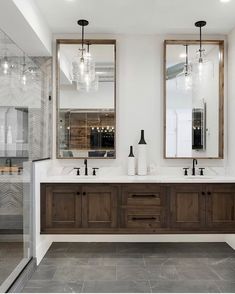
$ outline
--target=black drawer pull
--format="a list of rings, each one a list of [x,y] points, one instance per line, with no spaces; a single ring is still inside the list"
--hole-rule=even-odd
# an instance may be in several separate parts
[[[138,194],[134,194],[130,196],[133,198],[156,198],[159,196],[152,194],[148,194],[144,195]]]
[[[132,217],[133,222],[134,221],[138,221],[141,220],[139,221],[144,220],[148,220],[146,221],[150,220],[152,221],[157,219],[155,218],[157,217]]]

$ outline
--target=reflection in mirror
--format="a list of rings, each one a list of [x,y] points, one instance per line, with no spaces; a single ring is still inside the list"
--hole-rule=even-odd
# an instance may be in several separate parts
[[[165,158],[223,158],[223,74],[224,66],[223,53],[223,41],[203,41],[203,62],[198,64],[198,55],[199,43],[196,41],[165,41]]]
[[[92,40],[86,41],[89,46],[89,52],[92,59],[92,63],[95,67],[94,79],[90,82],[86,77],[82,79],[79,75],[81,71],[79,62],[79,58],[81,49],[81,42],[78,40],[57,40],[58,60],[58,67],[57,72],[58,76],[57,95],[57,117],[58,121],[57,144],[57,158],[115,158],[115,128],[116,124],[115,93],[115,86],[116,82],[115,77],[116,68],[115,59],[115,41],[111,40]]]

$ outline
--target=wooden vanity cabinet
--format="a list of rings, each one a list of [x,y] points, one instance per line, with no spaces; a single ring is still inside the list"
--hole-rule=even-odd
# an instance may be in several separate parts
[[[117,212],[118,190],[115,186],[107,184],[94,184],[90,185],[80,184],[41,184],[41,233],[86,233],[104,230],[117,227]]]
[[[172,184],[98,184],[64,184],[41,184],[41,234],[127,234],[182,233],[235,233],[235,184],[196,184],[192,183]]]
[[[99,184],[95,185],[84,185],[82,189],[82,224],[83,228],[117,228],[117,211],[118,195],[118,191],[117,187],[111,185],[105,184],[106,185]]]
[[[206,194],[204,191],[206,186],[199,184],[172,184],[170,187],[170,227],[173,229],[199,230],[205,228],[206,214]]]
[[[206,197],[207,201],[206,205],[207,207],[206,222],[208,227],[212,229],[224,230],[229,229],[235,229],[235,184],[208,184],[206,191]]]
[[[81,188],[79,185],[69,184],[49,184],[45,185],[41,185],[41,231],[43,232],[47,230],[52,231],[55,229],[59,231],[61,230],[59,229],[77,228],[81,227],[82,221],[82,209]]]

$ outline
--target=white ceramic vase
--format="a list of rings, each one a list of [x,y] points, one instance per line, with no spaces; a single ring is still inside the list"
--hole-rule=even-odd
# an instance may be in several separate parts
[[[144,138],[144,130],[141,130],[141,137],[140,141],[138,145],[138,175],[143,176],[147,175],[147,146],[146,142]]]
[[[130,146],[130,153],[128,157],[128,175],[130,176],[134,176],[136,173],[136,162],[133,152],[133,146]]]

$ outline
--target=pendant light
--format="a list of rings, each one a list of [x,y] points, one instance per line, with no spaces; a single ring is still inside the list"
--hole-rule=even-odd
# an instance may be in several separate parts
[[[11,67],[9,61],[7,51],[8,53],[7,44],[7,38],[5,34],[4,35],[4,42],[3,57],[1,61],[1,70],[4,75],[8,75],[10,72]]]
[[[82,78],[84,76],[85,66],[85,54],[84,50],[85,52],[84,43],[84,27],[88,25],[90,23],[86,20],[82,19],[77,21],[78,25],[82,27],[82,45],[80,61],[79,66],[79,73]]]
[[[202,44],[202,28],[206,26],[206,21],[199,21],[195,23],[195,27],[199,28],[200,32],[200,43],[199,47],[198,54],[196,61],[193,65],[193,71],[196,76],[196,80],[197,80],[200,82],[204,81],[202,80],[211,75],[212,75],[212,62],[206,59],[205,49],[203,49]]]
[[[78,50],[80,50],[80,57],[78,65],[77,62],[73,62],[73,74],[72,72],[73,79],[77,84],[77,90],[84,90],[88,92],[91,90],[97,90],[98,88],[98,78],[95,71],[95,63],[91,55],[90,50],[90,43],[85,41],[84,36],[84,27],[88,25],[90,23],[86,20],[82,19],[77,21],[78,25],[82,27],[82,48]]]
[[[26,72],[27,74],[26,63],[26,58],[24,54],[23,59],[22,70],[20,78],[20,81],[23,86],[25,86],[27,82],[27,77]]]
[[[2,67],[3,74],[6,75],[9,73],[9,68],[10,68],[8,60],[6,53],[4,57],[1,65]]]
[[[189,64],[189,56],[188,49],[189,45],[187,44],[183,46],[185,46],[185,63],[183,69],[183,71],[176,76],[177,89],[182,90],[188,91],[189,90],[192,88],[192,71],[191,64]]]

